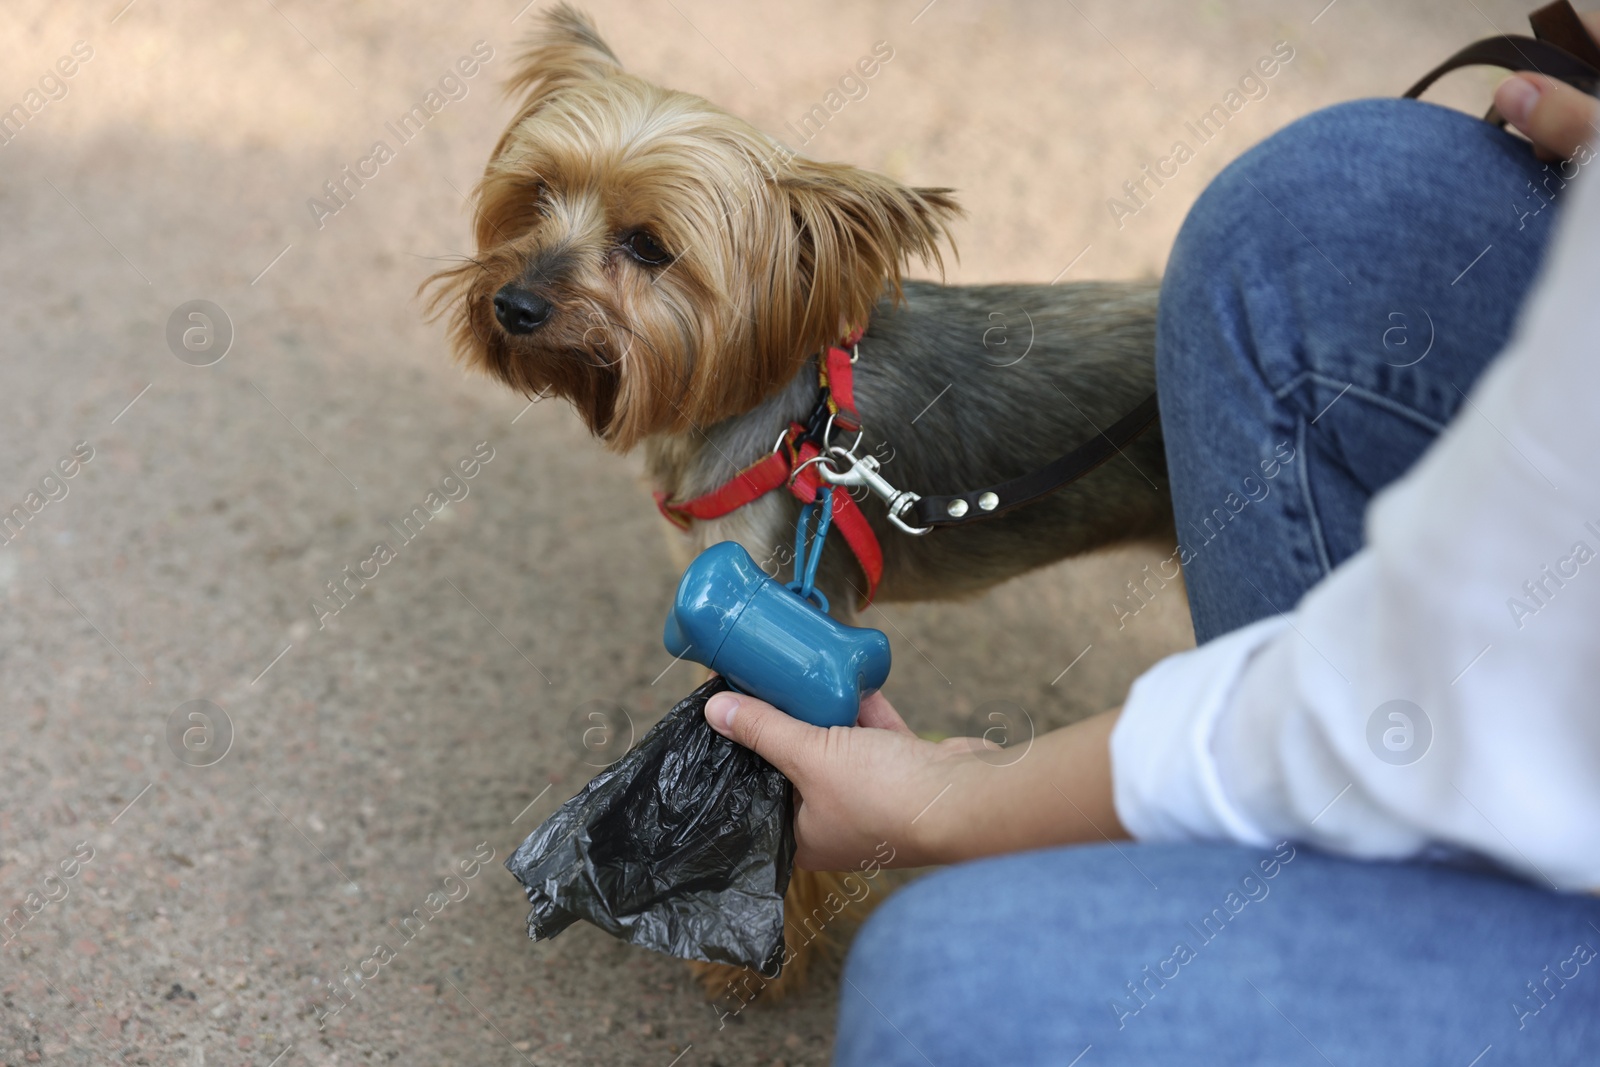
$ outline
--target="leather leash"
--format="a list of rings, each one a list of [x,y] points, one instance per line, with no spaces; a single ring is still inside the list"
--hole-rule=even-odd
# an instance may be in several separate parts
[[[1530,71],[1550,76],[1592,95],[1600,88],[1600,50],[1568,0],[1558,0],[1532,12],[1529,17],[1535,36],[1503,35],[1481,40],[1465,47],[1428,73],[1404,94],[1405,98],[1418,98],[1442,76],[1463,67],[1487,65],[1518,72]],[[1492,106],[1483,118],[1498,126],[1505,126],[1505,121]]]
[[[1158,415],[1158,397],[1153,392],[1127,414],[1093,438],[1043,467],[1015,479],[989,487],[949,495],[920,497],[909,506],[909,520],[926,527],[947,527],[990,518],[1048,495],[1080,479],[1107,461],[1156,422]]]

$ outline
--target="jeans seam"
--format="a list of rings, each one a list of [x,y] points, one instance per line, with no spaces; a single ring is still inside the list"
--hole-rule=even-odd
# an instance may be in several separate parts
[[[1274,391],[1274,399],[1280,402],[1301,385],[1307,382],[1338,388],[1385,410],[1394,415],[1411,421],[1436,436],[1445,430],[1446,423],[1440,422],[1407,405],[1352,382],[1345,382],[1314,371],[1303,371]]]
[[[1306,436],[1309,425],[1302,417],[1297,424],[1297,450],[1296,459],[1297,473],[1308,518],[1308,526],[1321,570],[1321,575],[1325,576],[1333,570],[1321,523],[1309,483],[1309,465],[1306,444]]]

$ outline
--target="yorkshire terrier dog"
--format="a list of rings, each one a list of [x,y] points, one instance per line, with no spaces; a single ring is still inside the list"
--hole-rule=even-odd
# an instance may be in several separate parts
[[[851,371],[858,428],[823,439],[876,457],[894,486],[927,494],[954,493],[1022,476],[1094,437],[1154,391],[1156,282],[956,286],[902,280],[912,260],[937,268],[959,210],[948,188],[914,188],[846,164],[811,161],[703,99],[631,76],[584,16],[562,3],[517,61],[508,89],[520,106],[494,148],[476,192],[476,256],[431,278],[434,308],[448,310],[455,354],[527,396],[557,395],[570,402],[603,445],[620,453],[642,446],[658,499],[682,502],[721,486],[784,444],[785,430],[817,416],[820,353],[861,330]],[[892,524],[883,501],[863,494],[857,503],[882,551],[876,600],[939,599],[974,593],[1041,565],[1114,544],[1173,536],[1162,436],[1154,427],[1084,478],[1043,499],[984,521],[913,536]],[[769,563],[792,539],[801,501],[780,488],[717,517],[669,525],[684,561],[712,543],[733,539]],[[827,538],[817,579],[834,615],[849,622],[869,592],[869,575],[843,538]],[[790,915],[808,915],[833,885],[827,875],[796,870],[785,903]],[[796,951],[775,990],[802,980],[810,952]],[[708,989],[720,991],[732,969],[701,964]]]

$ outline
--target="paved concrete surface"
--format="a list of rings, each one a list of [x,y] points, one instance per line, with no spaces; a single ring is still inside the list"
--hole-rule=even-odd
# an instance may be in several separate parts
[[[680,964],[576,928],[548,946],[523,940],[524,899],[499,863],[531,827],[587,779],[581,739],[590,700],[622,705],[640,732],[695,680],[662,653],[658,628],[675,576],[636,462],[603,454],[556,403],[533,406],[453,367],[412,292],[438,261],[466,250],[465,192],[508,113],[492,82],[505,75],[522,0],[345,4],[15,0],[0,15],[0,108],[29,108],[26,126],[0,150],[0,503],[38,509],[0,551],[0,912],[16,915],[0,958],[0,1062],[185,1064],[811,1064],[828,1058],[835,985],[719,1024]],[[598,0],[588,6],[632,69],[710,97],[780,134],[881,39],[895,56],[806,150],[962,191],[960,282],[1156,275],[1187,205],[1229,158],[1297,116],[1342,99],[1392,93],[1460,42],[1520,23],[1510,0],[1158,2],[716,3],[711,0]],[[1172,586],[1121,626],[1113,603],[1150,557],[1122,551],[1032,575],[967,604],[893,607],[874,617],[895,642],[894,699],[920,728],[954,730],[984,700],[1013,699],[1046,728],[1115,702],[1142,667],[1191,641],[1181,591]],[[1296,56],[1134,216],[1114,226],[1106,202],[1282,39]],[[494,56],[407,144],[385,130],[481,40]],[[382,139],[396,151],[350,202],[318,223],[307,202]],[[405,544],[392,527],[482,443],[468,490]],[[322,629],[313,602],[384,540],[395,550],[376,577]],[[175,309],[199,299],[224,309],[232,343],[198,333],[184,363],[166,338]],[[377,975],[319,1031],[329,984],[356,971]],[[1480,107],[1492,78],[1461,74],[1448,91]]]

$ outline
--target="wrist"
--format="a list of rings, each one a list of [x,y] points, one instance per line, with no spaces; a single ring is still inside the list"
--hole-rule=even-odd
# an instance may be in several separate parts
[[[945,751],[942,758],[930,762],[921,794],[936,799],[913,818],[911,844],[920,864],[946,864],[1042,847],[1127,837],[1115,812],[1111,786],[1109,739],[1120,709],[1039,736],[1025,748]]]
[[[904,866],[947,865],[989,853],[980,846],[986,793],[980,772],[985,769],[971,752],[948,752],[931,764],[924,778],[926,785],[918,792],[930,798],[913,816],[907,830],[907,845],[898,864]]]

